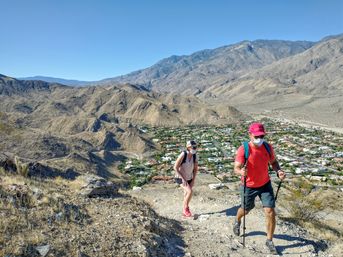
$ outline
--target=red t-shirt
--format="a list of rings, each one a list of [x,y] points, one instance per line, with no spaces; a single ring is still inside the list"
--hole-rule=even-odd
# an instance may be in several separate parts
[[[249,157],[247,163],[247,178],[246,182],[247,187],[255,188],[260,187],[266,184],[270,179],[268,172],[268,163],[274,161],[275,157],[273,148],[270,144],[271,155],[270,156],[264,145],[259,146],[261,147],[256,147],[249,141]],[[244,147],[240,146],[237,151],[235,161],[244,164],[245,160],[244,155]],[[241,180],[244,184],[244,177],[242,176]]]

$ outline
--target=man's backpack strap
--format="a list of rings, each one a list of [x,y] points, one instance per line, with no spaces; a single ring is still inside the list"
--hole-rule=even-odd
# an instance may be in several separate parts
[[[244,152],[244,157],[245,159],[244,166],[246,165],[249,155],[249,143],[250,142],[247,141],[243,142]]]
[[[245,166],[248,159],[250,153],[249,152],[249,143],[250,142],[247,141],[243,142],[244,151],[244,155],[245,161],[244,166]],[[263,144],[267,151],[270,157],[271,157],[271,149],[270,145],[266,142],[264,140]]]
[[[264,140],[263,144],[266,149],[268,153],[270,158],[272,157],[270,145],[266,142]],[[272,170],[272,168],[269,163],[268,161],[268,169],[271,170]],[[277,175],[278,177],[278,172]]]
[[[271,150],[270,146],[267,142],[263,141],[263,144],[267,151],[270,157],[271,157]]]

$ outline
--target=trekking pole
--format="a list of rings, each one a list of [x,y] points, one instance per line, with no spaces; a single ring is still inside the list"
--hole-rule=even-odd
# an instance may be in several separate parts
[[[275,202],[276,202],[279,191],[282,183],[282,181],[281,179],[278,185],[278,186],[275,197]]]
[[[243,246],[245,249],[245,229],[246,231],[245,222],[245,218],[246,214],[245,216],[246,212],[245,214],[246,204],[246,174],[244,177],[244,191],[243,198],[244,196],[243,203],[243,209],[244,213],[243,220]]]

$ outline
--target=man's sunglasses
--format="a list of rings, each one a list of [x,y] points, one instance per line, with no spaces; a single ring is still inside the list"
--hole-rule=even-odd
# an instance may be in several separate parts
[[[258,136],[254,136],[254,138],[259,138],[263,139],[264,137],[264,135],[260,135]]]
[[[195,150],[196,148],[197,150],[197,146],[191,146],[191,148]]]

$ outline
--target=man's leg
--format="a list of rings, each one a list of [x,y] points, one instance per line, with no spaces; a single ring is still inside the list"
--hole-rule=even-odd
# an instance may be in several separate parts
[[[245,203],[244,209],[243,210],[244,200],[244,187],[242,186],[240,187],[241,201],[241,206],[238,210],[234,221],[233,227],[233,231],[236,236],[239,236],[240,234],[240,229],[241,221],[242,217],[243,217],[248,214],[250,210],[254,208],[254,203],[256,195],[256,191],[250,188],[246,188]]]
[[[275,229],[275,223],[276,225],[275,216],[275,200],[272,186],[270,180],[266,185],[261,188],[261,192],[260,197],[264,210],[266,218],[267,238],[268,240],[272,240]]]
[[[236,219],[239,223],[240,223],[243,216],[248,214],[250,212],[246,210],[244,211],[242,207],[240,207],[237,212]]]
[[[245,206],[243,206],[244,204],[244,188],[242,185],[240,188],[241,203],[241,207],[238,209],[236,217],[236,220],[240,223],[241,220],[243,216],[248,214],[250,210],[251,210],[254,208],[255,204],[255,198],[257,195],[257,191],[253,189],[247,187],[246,189],[245,202]],[[244,210],[245,208],[245,212]]]
[[[272,254],[277,254],[277,250],[272,240],[274,234],[276,222],[275,217],[275,200],[272,186],[270,181],[260,189],[261,192],[259,196],[262,202],[263,207],[264,209],[266,220],[266,224],[267,236],[266,245],[269,250]]]
[[[265,214],[266,218],[267,238],[267,239],[272,240],[274,234],[276,221],[275,216],[275,212],[274,208],[266,207],[264,207]]]
[[[274,208],[268,207],[264,207],[264,209],[266,216],[267,237],[266,244],[267,247],[272,254],[277,254],[278,252],[272,240],[274,234],[276,221],[275,220],[275,212]]]

